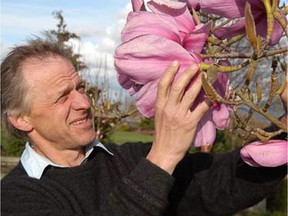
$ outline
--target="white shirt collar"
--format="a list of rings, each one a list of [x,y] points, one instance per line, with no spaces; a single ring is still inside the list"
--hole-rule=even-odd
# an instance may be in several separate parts
[[[29,177],[40,179],[46,167],[50,165],[56,167],[64,167],[54,163],[47,158],[35,152],[28,142],[27,142],[25,146],[25,149],[22,154],[20,159],[23,166]],[[103,149],[108,153],[111,155],[113,155],[102,143],[98,141],[94,141],[85,148],[85,156],[83,160],[87,159],[92,152],[94,148],[95,147],[99,147]]]

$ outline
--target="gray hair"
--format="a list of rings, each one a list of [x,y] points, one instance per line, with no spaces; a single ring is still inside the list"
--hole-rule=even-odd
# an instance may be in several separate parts
[[[50,38],[43,39],[39,38],[34,39],[30,39],[26,45],[16,46],[12,50],[3,61],[1,65],[1,112],[2,124],[6,129],[9,134],[17,138],[24,139],[29,139],[26,132],[18,129],[13,126],[9,120],[9,114],[18,117],[27,114],[31,113],[31,98],[29,98],[28,90],[29,86],[24,78],[22,71],[22,66],[29,60],[38,60],[42,61],[50,57],[60,56],[66,59],[71,59],[71,50],[69,50],[59,43]]]

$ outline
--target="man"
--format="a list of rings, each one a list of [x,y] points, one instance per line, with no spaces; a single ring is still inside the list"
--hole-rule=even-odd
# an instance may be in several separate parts
[[[196,127],[202,115],[208,110],[209,106],[207,102],[200,103],[194,111],[189,110],[201,88],[201,78],[196,65],[191,65],[176,82],[172,82],[179,66],[176,60],[168,67],[159,84],[156,109],[155,137],[152,145],[140,143],[130,143],[119,146],[111,144],[104,145],[94,139],[95,135],[90,107],[90,101],[85,92],[85,83],[80,79],[63,48],[54,43],[37,39],[26,45],[14,48],[1,65],[2,118],[8,131],[14,136],[28,140],[20,162],[1,182],[2,207],[1,211],[2,215],[100,215],[126,215],[158,215],[193,215],[197,216],[230,215],[259,201],[269,194],[286,173],[286,167],[266,168],[257,168],[251,167],[242,161],[238,150],[222,155],[200,153],[188,155],[187,151],[193,139]],[[187,89],[188,81],[197,76],[192,88]]]

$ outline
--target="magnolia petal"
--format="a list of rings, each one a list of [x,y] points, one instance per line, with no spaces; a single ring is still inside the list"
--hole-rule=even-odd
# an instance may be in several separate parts
[[[131,0],[133,11],[140,11],[142,6],[144,2],[143,0]]]
[[[129,89],[136,83],[130,79],[129,76],[128,76],[124,74],[118,74],[118,82],[121,83],[121,86],[126,89]]]
[[[155,80],[146,84],[140,88],[136,99],[136,105],[138,109],[144,116],[149,117],[153,117],[155,114],[155,107],[157,94],[158,84],[159,80]],[[196,104],[200,103],[199,99],[197,98],[195,102]],[[178,71],[176,78],[175,76],[175,79],[176,81],[179,76],[179,72]],[[191,85],[193,85],[193,79],[190,84]]]
[[[229,27],[222,27],[215,29],[214,34],[217,38],[224,40],[224,39],[228,39],[228,40],[237,35],[245,33],[246,29],[245,28],[245,21],[244,19],[240,19]],[[278,43],[282,36],[283,30],[279,23],[278,22],[274,22],[274,28],[269,45],[274,45]],[[266,37],[267,31],[267,23],[266,19],[262,19],[256,18],[256,30],[257,34],[258,34],[264,38]]]
[[[230,114],[229,110],[225,104],[218,104],[220,105],[216,107],[212,107],[212,118],[216,128],[222,130],[228,127],[230,120]]]
[[[196,11],[200,10],[201,6],[200,5],[200,0],[178,0],[182,2],[187,2],[191,8],[195,9]]]
[[[137,95],[136,102],[136,106],[138,109],[144,116],[149,117],[153,117],[155,114],[155,107],[159,80],[160,79],[149,82],[143,86],[139,86],[139,88],[135,91],[139,91]],[[199,99],[199,97],[197,97],[195,101],[195,104],[199,104],[201,102]],[[180,75],[182,73],[178,72],[174,80],[176,81]],[[194,80],[192,79],[190,84],[187,85],[193,85]]]
[[[237,18],[244,17],[244,14],[246,2],[249,2],[251,6],[251,10],[254,11],[265,11],[264,5],[263,5],[262,1],[257,0],[186,0],[187,1],[188,1],[189,5],[196,10],[202,9],[201,10],[206,13],[218,15],[222,17],[231,18]],[[182,0],[180,1],[186,1]]]
[[[270,41],[269,40],[269,45],[273,46],[274,45],[278,43],[282,36],[284,31],[280,24],[275,20],[274,23],[273,33],[272,33]],[[263,17],[263,14],[262,14],[257,17],[256,18],[256,32],[264,38],[266,37],[267,33],[267,20],[260,16],[262,15]],[[286,20],[285,16],[283,17],[287,25],[287,20]],[[266,16],[265,17],[266,19]]]
[[[168,14],[174,18],[178,25],[179,31],[184,33],[183,37],[188,33],[192,32],[195,28],[195,23],[190,13],[186,4],[181,2],[172,1],[164,0],[152,0],[147,3],[148,6],[154,13],[159,14]]]
[[[207,37],[208,37],[211,25],[211,23],[207,23],[209,24],[203,25],[202,24],[195,27],[197,28],[189,34],[191,35],[187,35],[184,39],[183,44],[183,46],[186,50],[191,51],[198,53],[201,53],[205,44]]]
[[[145,85],[139,90],[136,100],[136,106],[137,108],[144,116],[149,118],[154,116],[155,114],[155,108],[157,93],[159,79],[154,81],[150,82]]]
[[[130,95],[133,95],[139,91],[143,86],[144,85],[137,84],[135,83],[129,90]]]
[[[244,146],[241,150],[240,152],[242,160],[246,163],[252,166],[259,167],[261,166],[266,167],[275,167],[287,164],[287,158],[288,154],[287,149],[288,142],[284,140],[270,140],[266,142],[261,141],[257,141]]]
[[[269,42],[269,45],[272,46],[276,45],[280,40],[283,34],[283,29],[279,23],[277,22],[274,23],[274,28],[273,33]],[[287,25],[287,20],[286,22],[286,27]]]
[[[229,0],[180,0],[183,1],[188,1],[188,2],[192,8],[200,10],[209,14],[214,14],[218,15],[222,17],[231,18],[231,19],[244,17],[245,7],[246,3],[249,2],[251,9],[253,15],[256,23],[256,29],[258,34],[265,38],[267,33],[267,20],[266,11],[263,2],[258,0],[245,0],[241,1]],[[228,27],[223,27],[216,29],[214,33],[217,38],[222,39],[229,39],[235,36],[240,34],[245,33],[245,23],[244,19],[242,19]],[[274,28],[273,33],[269,42],[270,45],[274,45],[278,43],[282,35],[283,30],[279,23],[275,21],[274,24]],[[287,22],[286,16],[282,15],[286,22]]]
[[[121,38],[122,42],[126,42],[136,37],[148,34],[160,36],[174,41],[178,43],[182,43],[179,36],[179,32],[177,24],[174,18],[168,15],[164,14],[154,14],[150,12],[142,11],[137,13],[131,11],[128,16],[128,20],[125,26],[122,31]]]
[[[196,130],[194,139],[192,143],[193,146],[198,147],[208,145],[212,145],[214,142],[216,138],[216,129],[214,123],[211,121],[212,117],[211,111],[209,110],[210,111],[206,112],[199,122]]]
[[[230,107],[224,104],[217,104],[217,106],[213,106],[212,108],[212,112],[213,122],[215,123],[215,127],[218,129],[222,130],[229,126],[230,118]],[[218,72],[217,75],[217,79],[214,83],[213,86],[220,96],[225,97],[226,91],[228,87],[229,89],[229,82],[230,74],[228,73],[224,73]],[[221,60],[217,63],[220,65],[226,66],[230,65],[230,62],[226,60]]]
[[[229,73],[224,73],[218,72],[217,75],[217,79],[214,83],[213,86],[216,91],[217,91],[220,96],[224,97],[226,92],[227,86],[228,88],[230,75]]]
[[[165,70],[172,61],[178,60],[180,64],[179,72],[181,72],[189,65],[194,62],[199,62],[195,57],[190,55],[183,47],[176,43],[172,41],[158,36],[152,35],[145,35],[133,39],[117,47],[115,51],[114,61],[116,70],[121,78],[121,86],[127,82],[125,78],[132,80],[138,84],[143,85],[154,80],[159,79]],[[124,74],[126,76],[120,76]]]
[[[201,9],[204,12],[211,14],[215,14],[224,17],[230,18],[234,18],[241,17],[242,16],[241,12],[243,12],[242,8],[245,8],[245,5],[246,1],[225,0],[224,0],[188,0],[188,2],[191,6],[192,7],[197,10]]]
[[[235,22],[235,23],[228,27],[222,27],[215,29],[214,34],[217,38],[222,39],[220,40],[228,39],[228,40],[237,35],[245,33],[245,21],[246,20],[242,19]]]
[[[152,0],[147,3],[150,9],[155,13],[162,13],[169,14],[169,12],[172,12],[168,9],[176,10],[178,10],[180,11],[186,8],[187,4],[180,1],[162,0]],[[160,7],[163,6],[163,8]],[[151,9],[150,7],[151,5]]]

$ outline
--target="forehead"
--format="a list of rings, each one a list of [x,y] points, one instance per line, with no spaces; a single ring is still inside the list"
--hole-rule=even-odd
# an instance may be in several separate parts
[[[78,75],[70,61],[62,57],[58,56],[50,56],[46,58],[37,59],[39,58],[30,59],[26,60],[22,66],[21,68],[23,73],[24,77],[29,84],[29,86],[34,86],[40,84],[47,83],[51,83],[57,84],[57,82],[62,81],[69,80],[77,78],[79,78]]]

